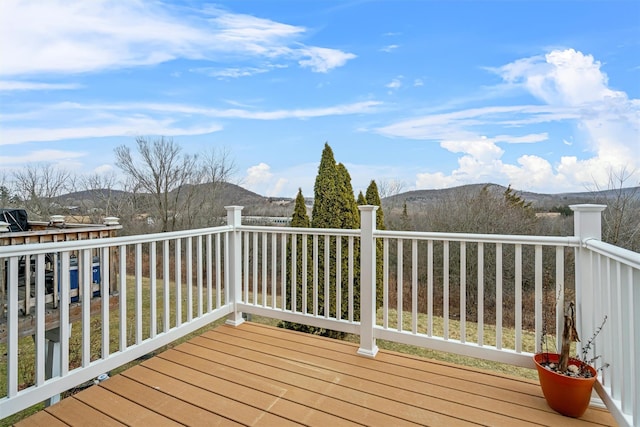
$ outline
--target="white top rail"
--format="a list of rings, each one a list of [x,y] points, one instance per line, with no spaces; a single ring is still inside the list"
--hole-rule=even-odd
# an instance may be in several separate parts
[[[45,253],[58,252],[72,250],[93,249],[124,245],[156,242],[181,238],[194,237],[209,234],[217,234],[234,230],[232,226],[220,226],[203,229],[188,230],[140,235],[136,235],[94,239],[63,241],[43,243],[37,243],[25,245],[12,245],[0,247],[0,257],[34,255]]]
[[[373,236],[380,237],[413,239],[434,240],[443,240],[465,242],[500,243],[511,244],[531,244],[551,246],[580,247],[580,239],[574,236],[544,236],[522,235],[486,234],[451,233],[433,232],[400,231],[390,230],[376,230]]]
[[[286,234],[307,235],[317,235],[346,236],[350,236],[359,237],[361,234],[361,230],[357,229],[345,229],[323,228],[309,228],[287,227],[259,226],[242,225],[236,228],[241,231],[250,232],[266,232],[275,234],[280,233]]]
[[[585,239],[584,246],[592,251],[621,263],[625,264],[635,269],[640,270],[640,253],[635,252],[625,249],[616,246],[596,239]]]

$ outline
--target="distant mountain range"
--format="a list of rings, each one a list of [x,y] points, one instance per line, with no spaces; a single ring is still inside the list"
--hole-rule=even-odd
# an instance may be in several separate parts
[[[606,190],[550,194],[513,190],[516,194],[532,204],[533,208],[540,211],[546,211],[559,206],[565,206],[574,204],[605,203],[615,197],[619,193],[623,195],[632,197],[640,202],[640,187],[631,187],[618,190]],[[487,184],[473,184],[445,189],[433,190],[418,190],[406,192],[383,199],[383,204],[386,203],[395,205],[407,203],[407,205],[427,206],[440,200],[450,198],[465,192],[476,193],[486,187],[495,194],[503,194],[508,187],[489,183]]]
[[[238,185],[229,183],[223,183],[218,191],[218,199],[222,205],[235,205],[244,206],[243,214],[250,215],[262,215],[285,216],[290,215],[293,209],[293,198],[281,197],[265,197],[244,188]],[[547,211],[555,207],[574,204],[591,203],[605,203],[620,192],[625,195],[631,196],[640,201],[640,187],[633,187],[620,190],[608,190],[589,192],[578,192],[551,194],[514,191],[532,205],[537,211]],[[387,197],[382,200],[383,205],[401,206],[406,202],[408,206],[417,206],[423,208],[442,200],[454,197],[462,193],[476,193],[486,187],[495,194],[503,194],[507,187],[489,183],[490,184],[474,184],[445,189],[431,190],[415,190]],[[57,198],[57,202],[63,206],[68,206],[82,204],[86,206],[88,200],[98,205],[102,199],[123,197],[125,192],[118,190],[91,190],[66,194]],[[307,198],[307,204],[312,206],[313,198]]]

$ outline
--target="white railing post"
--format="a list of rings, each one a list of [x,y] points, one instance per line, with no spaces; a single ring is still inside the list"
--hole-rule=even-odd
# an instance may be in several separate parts
[[[602,235],[601,224],[601,214],[607,205],[591,204],[570,205],[570,207],[574,212],[574,235],[580,239],[581,245],[577,250],[575,261],[575,293],[576,315],[580,333],[584,335],[593,333],[601,320],[595,319],[593,315],[595,312],[595,304],[596,282],[599,278],[595,276],[592,272],[590,253],[584,246],[585,240],[590,239],[600,240]]]
[[[377,206],[369,205],[359,206],[361,214],[361,227],[360,250],[361,250],[360,267],[360,347],[356,353],[368,357],[375,357],[378,351],[373,332],[373,329],[376,322],[376,243],[373,234],[376,229],[376,214]]]
[[[237,326],[244,322],[242,314],[237,308],[238,303],[241,299],[242,291],[242,240],[241,231],[236,228],[241,225],[241,212],[244,207],[238,206],[226,206],[227,214],[227,224],[232,226],[233,230],[229,239],[229,246],[227,249],[227,254],[229,261],[229,282],[225,286],[225,291],[228,292],[229,300],[233,306],[233,311],[229,316],[225,323],[233,326]]]

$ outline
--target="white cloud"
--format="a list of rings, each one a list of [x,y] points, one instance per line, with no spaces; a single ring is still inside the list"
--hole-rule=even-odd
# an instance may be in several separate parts
[[[446,175],[442,172],[436,172],[434,173],[418,173],[416,176],[416,180],[415,185],[416,189],[438,189],[449,188],[457,186],[461,184],[459,180],[455,176],[451,175]]]
[[[73,90],[82,88],[82,86],[78,84],[68,83],[50,83],[26,81],[4,80],[6,81],[0,81],[0,91],[18,91],[41,90]]]
[[[386,136],[428,140],[459,139],[466,139],[481,136],[473,129],[488,124],[509,127],[514,127],[526,124],[550,122],[578,117],[577,113],[572,113],[563,108],[526,105],[514,106],[494,106],[468,109],[444,113],[433,114],[414,118],[405,119],[389,125],[375,129],[376,132]],[[505,140],[504,134],[501,140]]]
[[[113,165],[108,164],[104,164],[97,167],[92,171],[95,173],[101,175],[112,173],[114,169]]]
[[[261,163],[254,166],[248,167],[246,176],[243,181],[247,186],[250,189],[254,188],[256,185],[260,185],[264,184],[264,182],[269,180],[273,175],[270,171],[270,166],[265,163]]]
[[[232,68],[219,69],[211,68],[199,68],[190,70],[190,71],[202,73],[212,77],[216,77],[220,79],[235,78],[246,77],[258,74],[265,73],[271,70],[270,68],[244,67],[234,67]]]
[[[56,150],[37,150],[22,156],[0,156],[0,164],[10,165],[15,164],[47,162],[56,162],[67,161],[73,159],[78,159],[87,155],[83,152]]]
[[[422,79],[420,79],[418,78],[414,80],[413,86],[415,87],[419,87],[424,86],[424,83]]]
[[[261,163],[248,168],[245,176],[241,181],[242,186],[264,196],[276,196],[295,197],[299,188],[303,189],[305,197],[312,197],[315,175],[308,172],[311,170],[317,170],[318,163],[309,163],[294,165],[281,170],[273,171],[271,166],[265,163]]]
[[[387,53],[391,52],[396,49],[399,48],[399,45],[395,44],[390,44],[392,45],[388,45],[380,49],[380,51],[387,52]]]
[[[110,1],[52,0],[45,2],[33,0],[4,0],[0,17],[0,49],[3,53],[3,62],[0,73],[9,76],[43,73],[79,73],[156,64],[180,58],[221,62],[229,60],[268,60],[299,61],[301,66],[308,67],[317,72],[325,72],[343,65],[356,55],[335,49],[305,45],[299,41],[306,34],[306,28],[209,7],[200,10],[132,0]]]
[[[401,87],[402,86],[402,82],[400,78],[394,78],[387,84],[384,86],[390,89],[395,90]]]
[[[17,144],[32,141],[53,141],[78,138],[90,138],[116,136],[161,135],[165,136],[196,135],[206,134],[219,131],[221,127],[217,125],[211,125],[207,127],[198,127],[184,128],[172,126],[171,120],[159,120],[140,118],[117,118],[108,123],[96,124],[92,126],[84,126],[53,128],[23,128],[3,129],[0,145]]]
[[[334,68],[343,66],[348,60],[356,58],[356,55],[338,50],[319,47],[306,47],[298,50],[298,54],[305,58],[298,61],[299,64],[303,67],[309,67],[315,72],[325,73]]]
[[[281,195],[289,182],[289,180],[282,176],[277,176],[271,171],[271,167],[265,163],[258,163],[260,164],[249,167],[246,172],[246,175],[242,181],[244,187],[258,194],[269,197]]]
[[[445,150],[459,154],[458,167],[448,174],[422,173],[416,176],[416,186],[421,189],[434,184],[450,186],[489,180],[531,190],[582,190],[593,182],[605,183],[610,170],[625,167],[632,170],[640,167],[640,100],[631,99],[623,92],[613,90],[608,85],[608,76],[601,70],[602,64],[589,55],[571,49],[551,51],[547,54],[518,60],[499,68],[491,70],[500,75],[506,84],[523,89],[543,104],[537,105],[509,105],[467,109],[404,119],[375,130],[380,134],[395,137],[438,141]],[[500,148],[497,143],[535,143],[550,140],[549,133],[537,131],[518,136],[505,134],[492,135],[488,130],[521,128],[526,130],[529,126],[559,123],[570,123],[577,130],[576,137],[554,137],[552,142],[564,145],[581,145],[583,158],[564,156],[553,162],[537,155],[525,154],[518,156],[514,163],[505,163],[503,157],[508,148]]]
[[[219,109],[179,104],[149,103],[84,104],[74,103],[63,103],[48,105],[24,114],[3,115],[0,117],[5,123],[14,122],[12,127],[3,126],[0,145],[17,144],[30,141],[52,141],[71,138],[117,136],[156,135],[170,136],[206,134],[223,130],[221,125],[211,123],[211,118],[222,118],[262,120],[305,119],[317,117],[371,113],[382,102],[374,101],[362,101],[355,103],[316,108],[268,111],[252,111],[245,108]],[[39,120],[52,123],[50,127],[19,126],[14,123],[24,118],[31,120]],[[64,123],[67,127],[59,127],[59,123]]]
[[[506,82],[514,84],[521,84],[533,95],[551,105],[577,106],[595,102],[599,103],[608,98],[626,99],[626,94],[608,88],[608,76],[601,71],[601,63],[594,60],[593,56],[584,54],[573,49],[565,50],[555,50],[545,55],[522,59],[501,67],[497,71]]]

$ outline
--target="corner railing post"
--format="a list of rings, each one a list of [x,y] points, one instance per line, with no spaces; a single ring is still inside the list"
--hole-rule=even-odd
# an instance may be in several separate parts
[[[244,207],[238,206],[226,206],[227,214],[227,224],[233,227],[230,237],[227,256],[229,257],[229,283],[226,284],[227,291],[229,294],[229,300],[233,307],[233,311],[225,322],[233,326],[237,326],[244,322],[241,312],[238,309],[238,303],[242,294],[241,261],[242,263],[241,248],[242,241],[241,236],[241,232],[237,227],[241,225],[241,212]]]
[[[590,252],[584,247],[584,242],[588,239],[593,239],[600,240],[602,235],[601,224],[601,214],[607,205],[589,204],[570,205],[570,207],[574,212],[574,235],[580,239],[581,245],[577,251],[575,261],[575,295],[576,313],[578,328],[584,334],[592,333],[598,325],[598,320],[594,318],[597,286],[596,282],[598,279],[593,273],[592,269]]]
[[[361,236],[360,247],[361,251],[360,282],[360,347],[357,352],[358,354],[369,357],[375,357],[378,351],[373,331],[376,320],[376,246],[373,234],[376,229],[376,214],[377,206],[367,205],[359,206],[361,214]]]

